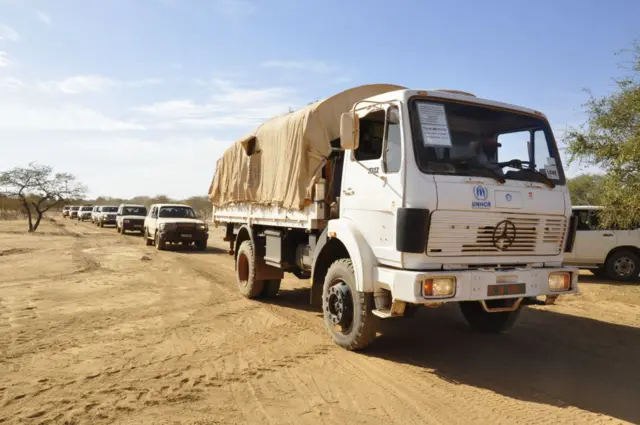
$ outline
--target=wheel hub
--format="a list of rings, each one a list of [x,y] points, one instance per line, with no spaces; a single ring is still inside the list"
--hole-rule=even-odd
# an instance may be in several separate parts
[[[353,318],[351,292],[349,286],[344,282],[340,281],[331,287],[328,292],[327,308],[330,320],[334,325],[338,325],[344,328],[349,328]]]
[[[632,260],[627,257],[620,257],[614,264],[614,268],[620,276],[629,276],[634,272],[635,266]]]

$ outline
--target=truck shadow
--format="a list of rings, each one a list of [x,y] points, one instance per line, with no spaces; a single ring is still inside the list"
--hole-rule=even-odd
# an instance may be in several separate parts
[[[633,286],[640,285],[640,279],[633,280],[628,282],[611,280],[610,279],[597,277],[593,275],[579,275],[579,284],[599,284],[617,286]]]
[[[381,322],[381,334],[363,354],[423,368],[449,382],[481,388],[516,399],[566,408],[572,406],[595,413],[603,414],[634,423],[640,423],[640,408],[637,403],[640,392],[640,368],[636,365],[640,355],[640,329],[526,307],[520,317],[520,324],[506,335],[483,335],[470,332],[457,310],[457,306],[452,305],[436,310],[421,309],[413,319],[393,319]]]

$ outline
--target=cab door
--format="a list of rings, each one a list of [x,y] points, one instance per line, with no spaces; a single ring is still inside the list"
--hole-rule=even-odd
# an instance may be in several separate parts
[[[399,266],[401,262],[401,253],[396,250],[396,221],[397,209],[402,206],[404,164],[401,115],[397,105],[391,105],[385,109],[377,110],[360,119],[360,138],[358,150],[345,153],[340,204],[340,216],[355,223],[379,260],[383,264]]]

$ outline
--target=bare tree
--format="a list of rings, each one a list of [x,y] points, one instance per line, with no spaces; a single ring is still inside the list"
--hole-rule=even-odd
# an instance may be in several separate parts
[[[84,197],[87,190],[85,186],[77,182],[73,175],[66,173],[53,173],[53,167],[31,163],[25,168],[17,167],[8,171],[0,172],[0,194],[20,200],[24,211],[28,218],[29,232],[36,232],[44,213],[70,199],[78,199]]]

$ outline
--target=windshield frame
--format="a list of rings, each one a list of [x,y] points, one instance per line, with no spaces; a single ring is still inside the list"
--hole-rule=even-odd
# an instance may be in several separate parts
[[[566,180],[563,163],[558,149],[557,142],[546,117],[541,114],[539,115],[505,107],[484,104],[434,96],[414,95],[409,98],[407,103],[409,115],[409,123],[412,139],[412,146],[415,162],[419,170],[424,174],[430,175],[451,176],[480,177],[487,177],[487,174],[474,175],[473,173],[465,174],[459,172],[459,170],[454,173],[444,173],[425,169],[424,164],[420,161],[418,148],[419,144],[423,143],[419,117],[417,109],[417,103],[421,101],[441,103],[445,105],[448,103],[453,103],[484,108],[511,113],[537,119],[543,124],[540,129],[544,132],[548,149],[555,159],[558,172],[558,179],[553,180],[554,184],[558,186],[566,186]],[[539,183],[538,181],[507,178],[506,181],[521,181],[531,183]],[[520,131],[514,128],[513,132]]]
[[[126,216],[131,216],[144,217],[148,215],[148,210],[146,207],[140,206],[123,206],[121,215]],[[133,214],[129,211],[127,211],[131,209],[134,209],[141,210],[142,214]]]
[[[165,205],[167,206],[163,206],[158,209],[158,218],[162,218],[183,219],[198,219],[195,211],[192,207],[179,205],[173,206]],[[193,213],[193,217],[188,217],[162,216],[160,215],[163,209],[171,209],[169,208],[178,209],[189,210]]]

